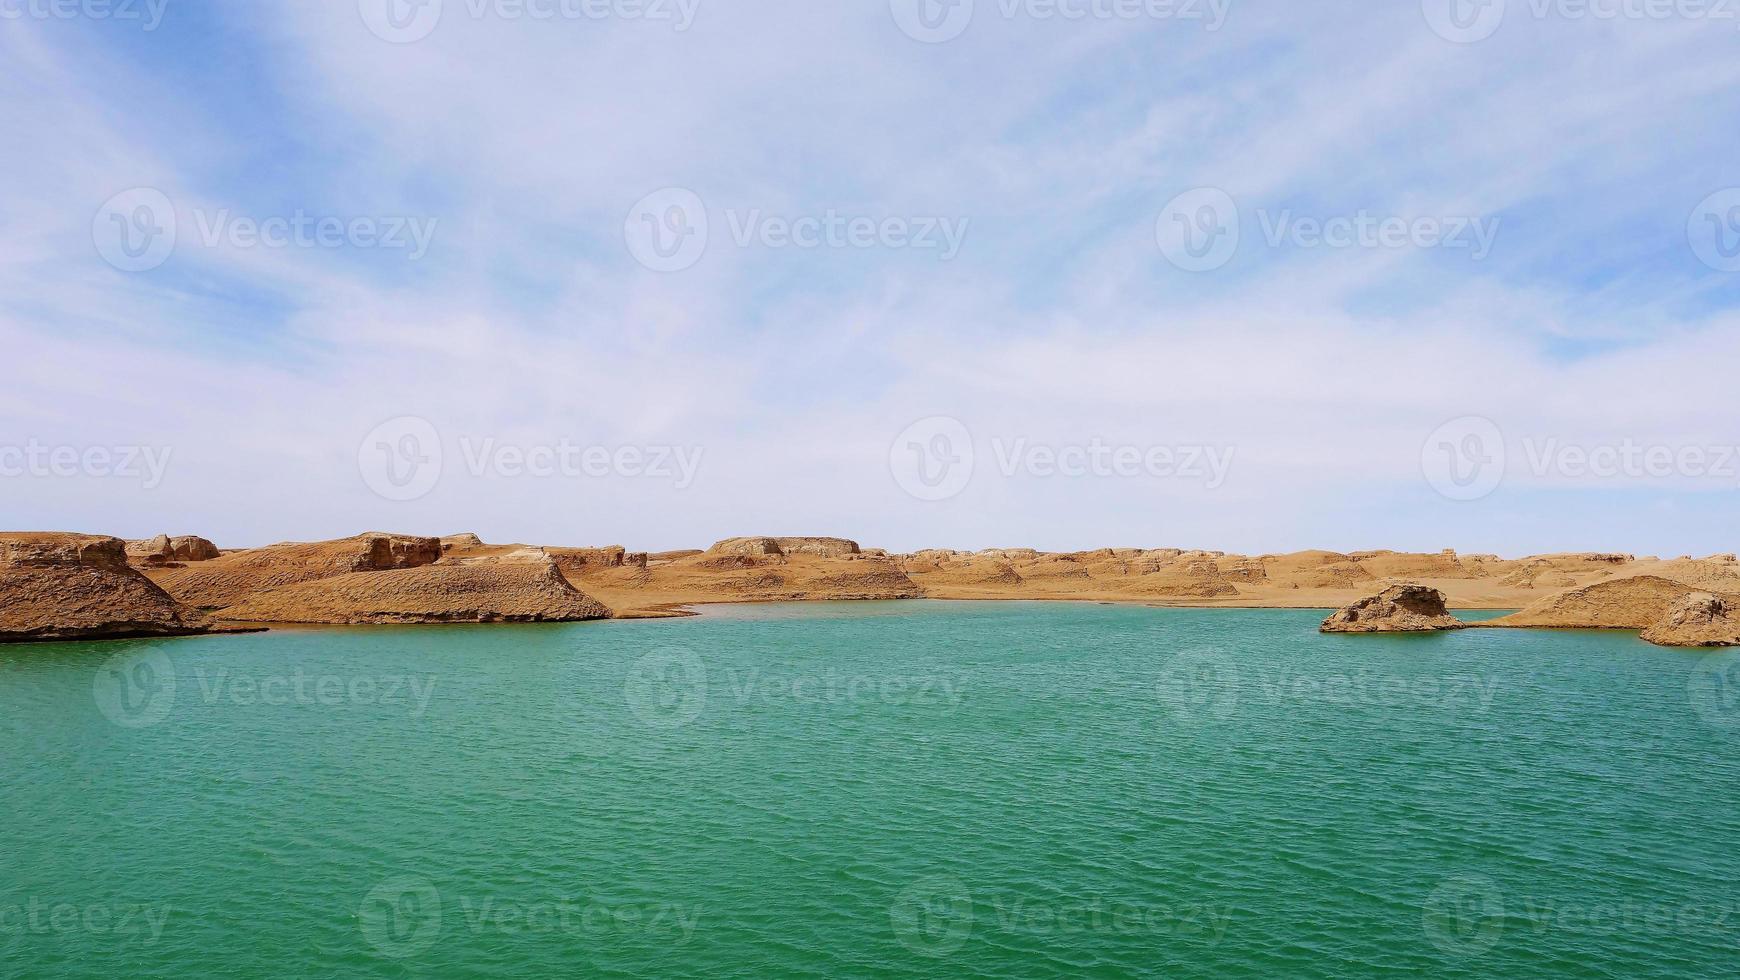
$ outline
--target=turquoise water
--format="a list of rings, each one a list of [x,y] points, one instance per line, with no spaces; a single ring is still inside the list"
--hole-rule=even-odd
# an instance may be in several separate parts
[[[1411,637],[1321,637],[1315,612],[1154,609],[1076,604],[906,602],[727,608],[689,620],[549,626],[306,631],[174,641],[0,648],[0,815],[0,976],[977,976],[1356,977],[1405,972],[1426,976],[1731,977],[1740,962],[1740,704],[1736,658],[1658,649],[1625,634],[1482,631]]]

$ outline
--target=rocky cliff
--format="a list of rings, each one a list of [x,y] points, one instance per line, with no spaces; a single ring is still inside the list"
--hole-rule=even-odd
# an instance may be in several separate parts
[[[189,635],[210,632],[211,620],[178,602],[129,564],[125,543],[115,538],[74,533],[0,533],[0,642],[107,639]]]

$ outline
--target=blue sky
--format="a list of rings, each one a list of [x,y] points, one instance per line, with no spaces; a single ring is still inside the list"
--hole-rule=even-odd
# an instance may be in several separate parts
[[[1452,1],[1145,5],[1063,0],[1080,18],[1047,17],[1045,0],[984,0],[931,11],[962,30],[933,44],[903,31],[921,0],[604,3],[589,7],[452,0],[416,9],[402,0],[130,4],[0,1],[0,335],[13,370],[0,392],[0,524],[125,534],[201,533],[231,546],[386,529],[553,543],[678,548],[743,533],[833,533],[891,547],[1192,545],[1255,552],[1310,548],[1729,552],[1740,477],[1715,463],[1593,475],[1555,453],[1631,445],[1676,454],[1738,446],[1736,273],[1710,246],[1740,242],[1726,190],[1740,186],[1740,20],[1608,3],[1605,18],[1539,0],[1463,8],[1483,38],[1435,31]],[[1095,444],[1136,449],[1207,447],[1233,454],[1224,481],[1145,472],[1057,475],[1017,453]],[[958,420],[974,467],[960,489],[940,501],[910,491],[898,460],[915,421]],[[1238,249],[1211,269],[1182,269],[1162,241],[1175,203],[1204,188],[1225,192]],[[697,454],[690,480],[628,467],[530,477],[498,453],[568,445]],[[1472,500],[1441,492],[1428,459],[1472,418],[1493,422],[1504,460],[1497,484]],[[692,195],[707,223],[704,251],[663,272],[637,259],[636,229],[669,214],[670,189]],[[167,200],[176,244],[149,269],[110,261],[145,188]],[[75,473],[28,463],[27,449],[149,448],[169,458],[156,480],[82,462]],[[438,442],[439,463],[415,493],[379,489],[380,473],[412,424]],[[1360,215],[1407,231],[1400,244],[1325,246],[1311,228]],[[779,230],[835,217],[878,227],[863,244],[797,248]],[[261,246],[244,226],[301,216],[347,229],[331,241]],[[378,243],[395,224],[427,231],[426,249]]]

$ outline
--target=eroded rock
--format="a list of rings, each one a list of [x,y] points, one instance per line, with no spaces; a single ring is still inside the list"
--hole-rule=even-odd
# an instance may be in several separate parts
[[[1414,584],[1396,584],[1377,594],[1360,600],[1334,613],[1325,620],[1319,629],[1326,633],[1422,632],[1461,629],[1467,625],[1449,615],[1444,594],[1435,588]]]

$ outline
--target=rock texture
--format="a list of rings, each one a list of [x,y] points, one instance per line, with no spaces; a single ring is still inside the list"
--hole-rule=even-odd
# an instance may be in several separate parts
[[[743,537],[722,540],[714,544],[708,551],[713,554],[762,556],[803,555],[832,558],[858,554],[862,551],[857,543],[846,539],[822,537]]]
[[[441,542],[435,538],[372,532],[345,539],[314,543],[286,543],[233,553],[196,565],[150,572],[154,580],[178,600],[201,609],[215,610],[236,604],[251,595],[276,587],[360,572],[416,568],[433,563],[442,557]]]
[[[1676,602],[1662,619],[1643,632],[1642,638],[1657,645],[1681,647],[1717,647],[1740,646],[1740,612],[1735,601],[1707,592],[1693,592]]]
[[[181,562],[200,562],[219,558],[222,553],[212,542],[202,537],[188,535],[172,537],[171,542],[174,560]]]
[[[0,534],[0,642],[109,639],[189,635],[210,632],[213,624],[207,618],[181,604],[129,564],[126,545],[117,538],[76,534],[31,532]]]
[[[1376,595],[1362,599],[1334,613],[1325,620],[1320,628],[1323,633],[1422,632],[1461,629],[1466,625],[1449,614],[1444,594],[1437,589],[1415,584],[1396,584]]]
[[[159,535],[151,539],[133,540],[125,542],[125,553],[128,560],[134,564],[149,565],[162,565],[175,561],[173,542],[167,535]]]
[[[1337,630],[1420,628],[1409,616],[1435,623],[1441,613],[1423,593],[1463,608],[1528,608],[1508,618],[1469,625],[1646,629],[1660,621],[1674,604],[1694,591],[1740,597],[1740,561],[1730,554],[1667,559],[1598,552],[1507,559],[1488,554],[1311,551],[1251,556],[1204,549],[1112,547],[1063,554],[1016,547],[966,551],[938,548],[896,555],[842,538],[757,536],[726,539],[703,551],[630,552],[618,545],[529,549],[522,545],[489,545],[470,533],[433,537],[371,533],[336,541],[280,545],[221,554],[204,539],[177,537],[134,543],[134,565],[178,601],[202,610],[280,622],[430,622],[583,617],[598,611],[573,602],[598,602],[624,617],[676,615],[682,607],[701,603],[911,598],[1072,600],[1170,605],[1314,608],[1347,608],[1331,620]],[[1405,582],[1425,592],[1408,596],[1370,596],[1387,582]],[[426,569],[423,575],[376,578]],[[1451,628],[1455,620],[1422,628]]]
[[[1481,625],[1498,628],[1520,627],[1576,629],[1646,629],[1661,621],[1675,604],[1697,589],[1684,583],[1653,575],[1640,575],[1609,580],[1548,596],[1514,614]]]
[[[356,572],[268,589],[217,613],[221,619],[251,623],[387,624],[567,622],[608,618],[612,612],[601,603],[572,586],[542,549],[526,549],[505,556],[455,560],[392,570]]]

